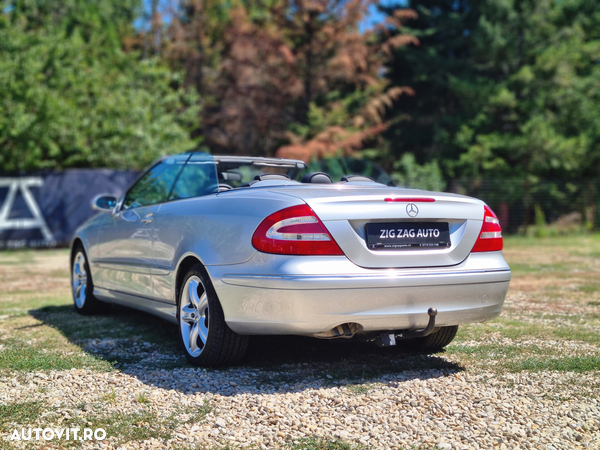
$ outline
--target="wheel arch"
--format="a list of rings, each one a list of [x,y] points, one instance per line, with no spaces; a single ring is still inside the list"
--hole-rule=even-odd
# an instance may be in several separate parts
[[[177,305],[179,301],[179,295],[183,280],[184,276],[188,272],[190,268],[197,264],[201,265],[205,272],[207,272],[201,260],[198,256],[194,254],[189,253],[184,255],[178,264],[175,275],[175,301]]]
[[[84,250],[85,254],[88,255],[88,252],[86,248],[82,238],[78,236],[75,236],[72,241],[70,248],[70,260],[69,258],[71,270],[72,269],[73,259],[74,258],[76,249],[80,247]],[[88,264],[90,264],[89,261]]]

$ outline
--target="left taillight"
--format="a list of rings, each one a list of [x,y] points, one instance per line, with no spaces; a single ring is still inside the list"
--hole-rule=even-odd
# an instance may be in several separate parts
[[[498,219],[494,212],[487,206],[484,206],[484,218],[481,230],[478,238],[471,252],[481,252],[500,251],[503,247],[503,241],[500,224]]]
[[[267,253],[294,255],[343,255],[342,251],[323,224],[309,206],[304,204],[286,208],[276,212],[270,215],[262,221],[255,231],[252,237],[252,244],[259,251]]]

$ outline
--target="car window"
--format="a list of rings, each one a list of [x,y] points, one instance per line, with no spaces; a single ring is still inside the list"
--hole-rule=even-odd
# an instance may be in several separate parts
[[[146,172],[128,192],[124,202],[124,208],[132,208],[154,204],[166,201],[178,174],[189,157],[189,154],[175,156],[169,157],[154,166]]]
[[[218,186],[217,173],[214,160],[212,156],[207,153],[193,153],[176,180],[175,185],[168,200],[182,199],[212,194],[218,192]]]

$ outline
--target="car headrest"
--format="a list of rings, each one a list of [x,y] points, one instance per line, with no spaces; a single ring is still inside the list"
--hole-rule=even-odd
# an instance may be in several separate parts
[[[344,175],[341,179],[342,182],[373,182],[375,181],[371,178],[366,176],[356,175]]]
[[[242,181],[242,175],[241,173],[233,172],[218,172],[218,178],[219,180],[232,181]]]
[[[303,183],[326,184],[332,184],[332,180],[329,175],[323,172],[315,172],[304,175],[301,181]]]
[[[291,178],[290,177],[284,174],[272,173],[262,173],[256,176],[255,175],[254,180],[260,181],[271,180],[288,180]]]

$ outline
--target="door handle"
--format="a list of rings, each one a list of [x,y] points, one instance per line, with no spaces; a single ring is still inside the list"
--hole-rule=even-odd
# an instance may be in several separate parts
[[[154,218],[152,213],[147,215],[142,219],[141,218],[141,222],[145,224],[149,224],[152,223]]]

